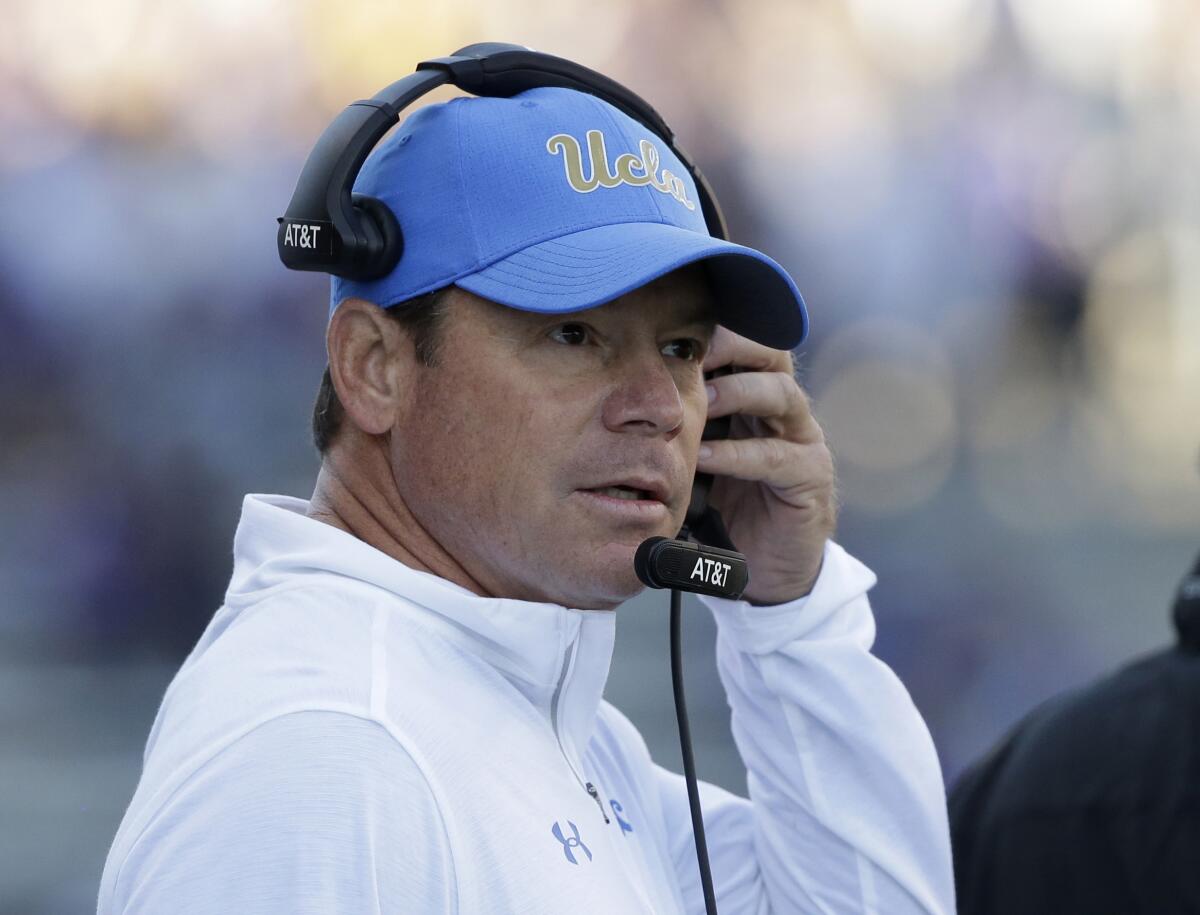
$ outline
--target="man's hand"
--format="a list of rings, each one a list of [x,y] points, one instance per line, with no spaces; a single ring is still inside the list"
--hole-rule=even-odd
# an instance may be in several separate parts
[[[709,418],[732,415],[731,439],[702,442],[697,471],[716,475],[710,501],[720,511],[734,545],[747,556],[751,581],[744,598],[756,604],[777,604],[803,596],[811,590],[819,572],[826,540],[834,533],[836,508],[833,462],[822,431],[811,412],[808,397],[796,381],[791,354],[760,345],[719,326],[703,364],[705,372],[732,365],[741,371],[709,380]]]

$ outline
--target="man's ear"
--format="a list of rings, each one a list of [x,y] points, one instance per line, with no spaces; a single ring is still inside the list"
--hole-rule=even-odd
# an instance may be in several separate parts
[[[350,298],[339,304],[328,326],[327,343],[331,379],[349,421],[368,434],[379,435],[391,430],[404,406],[405,399],[412,389],[411,376],[415,368],[415,356],[404,329],[378,306],[362,299]]]

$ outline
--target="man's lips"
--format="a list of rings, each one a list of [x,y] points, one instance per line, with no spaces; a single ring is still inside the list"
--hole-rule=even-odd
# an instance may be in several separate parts
[[[631,524],[656,530],[662,526],[671,515],[673,498],[673,489],[662,476],[646,474],[623,474],[602,481],[596,485],[577,489],[576,494],[590,511],[619,524]]]
[[[664,480],[648,477],[623,477],[587,487],[581,487],[581,491],[594,494],[605,498],[633,502],[654,502],[670,505],[670,488]]]
[[[655,532],[672,516],[666,503],[657,499],[639,497],[643,493],[634,493],[627,490],[615,490],[623,494],[615,495],[613,489],[603,487],[596,489],[577,489],[573,496],[595,517],[605,519],[605,523],[631,524],[646,528],[648,532]]]

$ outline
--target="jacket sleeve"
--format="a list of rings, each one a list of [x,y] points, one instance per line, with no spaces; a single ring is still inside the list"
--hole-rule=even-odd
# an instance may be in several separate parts
[[[451,860],[435,798],[415,762],[379,723],[339,712],[301,711],[267,721],[222,750],[176,789],[122,861],[111,895],[100,896],[100,915],[271,913],[289,914],[401,912],[448,913],[456,910]]]
[[[875,582],[874,574],[834,543],[828,543],[818,581],[808,596],[786,604],[764,607],[703,597],[718,622],[718,669],[731,706],[733,736],[747,769],[750,802],[710,785],[700,786],[711,864],[721,915],[740,913],[933,913],[949,915],[955,907],[945,793],[938,760],[929,732],[902,684],[890,669],[870,653],[876,629],[866,593]],[[673,858],[689,913],[704,911],[684,783],[682,777],[660,770],[659,785]]]

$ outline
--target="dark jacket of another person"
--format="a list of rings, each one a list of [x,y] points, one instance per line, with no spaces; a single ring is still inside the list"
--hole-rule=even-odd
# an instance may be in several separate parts
[[[1178,644],[1133,663],[1095,684],[1052,700],[1030,713],[1012,732],[962,776],[949,797],[957,895],[961,915],[1055,915],[1200,913],[1200,559],[1180,587],[1173,612]]]

